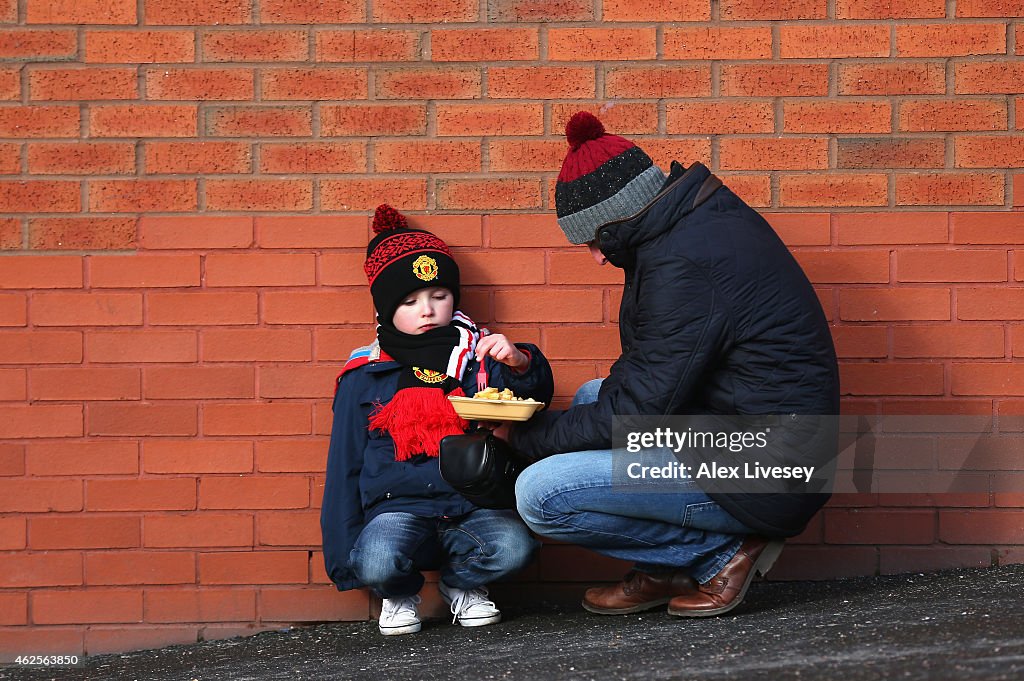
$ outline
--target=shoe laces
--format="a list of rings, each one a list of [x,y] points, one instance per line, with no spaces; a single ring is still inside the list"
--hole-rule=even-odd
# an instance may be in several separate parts
[[[404,611],[411,611],[412,615],[417,615],[416,607],[421,601],[420,595],[415,595],[410,597],[391,599],[383,599],[382,604],[382,617],[391,618]]]
[[[477,605],[483,605],[496,609],[495,603],[487,598],[489,594],[487,587],[476,587],[478,588],[466,590],[450,589],[454,596],[451,603],[451,611],[453,615],[452,625],[456,623],[463,612]]]

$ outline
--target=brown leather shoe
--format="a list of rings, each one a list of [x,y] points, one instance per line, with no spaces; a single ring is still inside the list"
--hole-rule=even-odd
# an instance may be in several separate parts
[[[766,575],[782,551],[783,541],[754,536],[748,536],[736,554],[713,578],[690,593],[677,596],[669,601],[668,614],[683,617],[705,617],[723,614],[731,610],[741,603],[755,574]]]
[[[663,604],[680,595],[695,592],[698,585],[688,574],[679,570],[653,574],[645,573],[633,570],[629,572],[621,582],[610,586],[589,588],[585,594],[581,605],[588,611],[599,614],[626,614],[640,612]]]

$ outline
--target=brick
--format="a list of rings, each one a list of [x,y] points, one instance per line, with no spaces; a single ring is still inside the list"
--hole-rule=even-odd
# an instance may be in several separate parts
[[[142,585],[185,584],[195,583],[196,579],[194,554],[181,552],[124,551],[120,552],[86,553],[85,560],[86,585]]]
[[[166,105],[131,104],[127,105],[100,105],[89,107],[89,134],[94,137],[194,137],[197,133],[197,107],[186,105]]]
[[[488,19],[492,22],[502,23],[507,22],[554,21],[589,21],[595,18],[593,1],[587,0],[487,0]]]
[[[82,591],[57,591],[37,592],[32,594],[32,618],[34,624],[56,624],[137,622],[142,620],[142,593],[137,591],[106,589],[93,589]]]
[[[840,376],[842,395],[944,395],[943,365],[939,363],[905,363],[890,362],[885,364],[873,363],[849,363],[840,365]]]
[[[202,60],[208,62],[243,62],[306,61],[309,57],[309,38],[308,31],[299,29],[274,29],[262,28],[258,30],[220,30],[204,32],[203,39]]]
[[[711,92],[711,72],[709,66],[702,65],[689,67],[607,67],[605,75],[605,96],[612,98],[660,98],[709,96]],[[585,92],[575,96],[589,97],[594,95]]]
[[[322,136],[378,136],[423,135],[426,131],[427,106],[418,104],[370,105],[355,104],[333,105],[323,104],[320,108],[320,130]],[[438,104],[439,109],[444,105]]]
[[[257,294],[244,292],[218,293],[168,293],[150,293],[147,298],[147,322],[152,325],[198,325],[255,324],[257,320]]]
[[[8,331],[4,333],[4,350],[0,363],[22,364],[69,363],[79,363],[82,359],[82,334],[78,332],[52,332],[33,330],[30,334],[24,333],[18,334]]]
[[[787,102],[783,104],[784,133],[874,133],[891,131],[891,105],[887,102]]]
[[[780,55],[783,59],[792,58],[840,58],[863,57],[887,57],[890,53],[890,30],[888,25],[880,24],[839,24],[837,25],[781,25],[780,30]]]
[[[311,417],[309,404],[291,403],[226,404],[209,404],[204,405],[203,424],[203,433],[207,435],[284,435],[309,434],[311,430]]]
[[[501,179],[497,180],[446,180],[437,182],[437,207],[447,209],[485,210],[490,209],[502,210],[527,209],[537,209],[541,207],[541,188],[539,180],[529,179]]]
[[[137,6],[135,0],[26,0],[26,23],[31,24],[135,24],[137,20]]]
[[[549,61],[622,61],[651,60],[657,58],[656,32],[654,28],[585,28],[549,28],[547,52]]]
[[[696,161],[711,165],[711,139],[653,139],[642,141],[645,149],[656,165],[660,168],[669,169],[673,161],[679,160],[685,167]],[[561,163],[555,163],[552,167],[558,167]]]
[[[135,243],[136,218],[40,218],[30,220],[28,234],[30,248],[42,250],[113,250],[133,248]]]
[[[430,172],[435,173],[458,172],[479,172],[481,168],[481,153],[479,141],[455,141],[439,140],[437,141],[406,141],[400,142],[378,141],[375,146],[375,168],[377,172]]]
[[[881,169],[896,168],[942,168],[945,164],[945,141],[941,138],[858,138],[838,138],[837,143],[836,167],[842,169],[875,168]]]
[[[555,284],[611,284],[618,285],[622,283],[622,274],[617,268],[601,267],[596,267],[591,255],[579,248],[577,252],[551,252],[548,257],[549,266],[548,283]],[[518,283],[532,283],[524,280]],[[499,283],[517,283],[511,281]]]
[[[312,115],[309,107],[239,107],[214,108],[207,112],[206,127],[207,134],[220,137],[307,136],[312,135]]]
[[[178,588],[173,590],[151,590],[144,593],[145,618],[147,622],[163,623],[186,622],[247,622],[256,620],[256,592],[251,590]]]
[[[774,108],[770,102],[687,102],[683,103],[668,103],[666,109],[666,133],[671,134],[727,134],[770,133],[774,132]]]
[[[929,510],[905,510],[885,509],[873,510],[851,509],[831,509],[825,512],[825,542],[843,544],[931,544],[935,541],[936,525],[935,511]]]
[[[88,193],[90,210],[101,212],[177,212],[192,211],[197,208],[197,182],[193,180],[98,180],[89,182]]]
[[[876,321],[951,320],[949,289],[933,288],[910,288],[904,287],[891,289],[873,288],[843,289],[840,294],[840,318],[844,321]]]
[[[43,105],[33,105],[31,106],[7,106],[0,108],[0,136],[14,138],[67,137],[78,137],[80,126],[79,106]]]
[[[950,218],[952,227],[953,243],[960,244],[1017,244],[1024,243],[1024,214],[1018,213],[978,212],[958,212],[950,213]]]
[[[95,143],[85,142],[63,143],[47,143],[42,142],[27,144],[28,171],[34,175],[59,174],[94,175],[119,174],[133,174],[135,170],[135,145],[130,143]]]
[[[420,33],[416,31],[405,31],[386,28],[367,30],[320,30],[315,32],[315,59],[319,62],[386,62],[419,61],[421,52]]]
[[[465,280],[480,284],[512,285],[517,284],[543,284],[545,280],[544,263],[542,259],[536,257],[536,253],[528,250],[519,251],[503,250],[499,252],[492,251],[488,252],[466,253],[459,255],[460,268]]]
[[[988,548],[955,548],[938,546],[934,547],[884,547],[880,549],[880,574],[886,575],[891,574],[917,573],[964,568],[983,568],[992,566],[992,551]]]
[[[195,34],[190,30],[86,30],[84,36],[85,63],[125,63],[129,64],[193,62],[195,58]]]
[[[80,186],[79,182],[61,181],[10,181],[0,183],[0,212],[18,213],[25,212],[59,213],[77,212],[81,209],[80,196]]]
[[[118,626],[105,628],[101,626],[90,626],[85,633],[85,645],[91,655],[118,653],[128,650],[157,649],[177,645],[195,644],[199,639],[200,628],[196,626],[180,627],[150,627],[139,625],[134,625],[128,629]]]
[[[57,517],[30,518],[28,525],[29,546],[32,550],[81,549],[95,548],[99,549],[134,548],[140,546],[141,524],[138,517],[96,516],[85,515],[79,516],[63,516]]]
[[[292,584],[308,582],[308,560],[306,551],[253,551],[249,552],[227,552],[205,553],[199,555],[199,584]]]
[[[216,398],[250,398],[254,396],[254,367],[162,367],[160,368],[148,368],[145,372],[145,399],[193,399]]]
[[[295,286],[312,285],[316,283],[315,259],[314,254],[211,254],[206,256],[204,283],[208,287],[233,286]]]
[[[0,250],[21,250],[24,246],[22,232],[23,230],[21,218],[0,218]]]
[[[831,330],[836,350],[837,356],[842,359],[849,358],[885,358],[888,354],[888,333],[884,327],[876,326],[833,326]]]
[[[400,210],[421,210],[426,208],[426,180],[378,179],[363,179],[359,180],[320,180],[321,210],[354,211],[373,210],[379,205],[381,196],[388,196],[390,205]]]
[[[82,483],[78,480],[41,480],[5,479],[0,481],[0,488],[4,493],[0,502],[0,509],[5,513],[36,513],[81,511],[83,506]],[[0,412],[10,419],[23,413],[27,407],[0,407]],[[31,407],[38,412],[44,409],[55,415],[56,407],[36,407]],[[5,433],[3,437],[20,437],[16,435],[10,436]],[[4,431],[17,432],[8,427]]]
[[[962,250],[956,251],[932,249],[898,250],[897,257],[897,281],[914,282],[994,282],[1007,280],[1007,255],[1005,250]]]
[[[928,24],[896,25],[896,49],[898,57],[946,57],[991,54],[1006,54],[1007,50],[1006,28],[1004,24],[959,24],[940,23]]]
[[[530,323],[550,321],[567,322],[603,322],[603,296],[601,290],[562,289],[557,291],[529,290],[531,304],[528,309],[520,304],[525,291],[515,290],[496,290],[494,294],[495,320],[503,322],[526,322]]]
[[[27,397],[27,372],[23,369],[0,369],[0,401],[26,401]]]
[[[829,175],[783,175],[780,180],[780,206],[883,206],[887,204],[887,176],[880,174],[833,174]]]
[[[74,586],[82,584],[83,563],[81,554],[76,552],[60,552],[35,554],[17,553],[0,554],[0,587],[13,588],[56,586]],[[40,634],[36,632],[37,639]]]
[[[368,229],[368,218],[364,216],[262,216],[255,218],[259,234],[258,243],[261,248],[360,248],[367,239]],[[328,257],[342,254],[322,254],[321,261]],[[362,259],[357,269],[362,273]],[[359,284],[365,284],[365,277]]]
[[[367,594],[356,591],[329,594],[325,597],[324,590],[320,588],[312,588],[298,589],[261,589],[260,612],[264,621],[310,622],[329,621],[355,621],[364,620],[369,617],[369,598]]]
[[[1010,395],[1017,396],[1024,395],[1024,365],[1013,363],[991,363],[976,362],[969,364],[953,364],[951,377],[952,381],[952,395]]]
[[[719,144],[719,167],[723,170],[770,170],[827,169],[829,164],[828,159],[828,140],[824,138],[791,138],[733,138],[721,140]]]
[[[594,69],[590,67],[549,66],[523,67],[503,67],[493,66],[488,68],[488,96],[494,99],[563,97],[576,98],[593,98],[596,93],[596,83]]]
[[[23,327],[27,325],[27,297],[23,294],[0,294],[0,327]]]
[[[252,444],[248,442],[218,441],[155,441],[145,443],[143,470],[148,473],[166,474],[183,473],[247,473],[253,470]],[[223,374],[215,375],[213,380],[244,385],[248,380],[248,395],[227,395],[251,397],[254,372],[251,367],[203,367],[191,370],[195,376],[199,372],[236,372],[237,376]],[[158,379],[157,372],[165,373],[173,370],[160,368],[148,371]],[[201,373],[198,380],[206,380]],[[225,392],[239,392],[236,388]]]
[[[261,367],[259,382],[260,397],[269,399],[282,398],[317,398],[330,399],[334,396],[335,380],[339,372],[336,366],[326,367]]]
[[[46,59],[74,59],[78,52],[77,30],[68,29],[28,29],[20,28],[0,29],[0,57],[7,59],[24,59],[35,61]]]
[[[968,173],[959,173],[929,174],[897,174],[895,178],[896,196],[896,205],[1002,205],[1004,201],[1004,178],[1002,174]]]
[[[207,25],[247,24],[253,20],[250,0],[216,0],[212,3],[208,0],[176,0],[172,3],[146,3],[144,23],[152,25],[179,25],[184,26]]]
[[[365,323],[371,320],[371,301],[363,289],[359,291],[270,292],[264,293],[263,318],[267,324],[318,324]]]
[[[826,19],[827,0],[722,0],[719,11],[722,19],[727,20],[761,20],[816,19]]]
[[[379,0],[373,5],[372,21],[378,23],[423,23],[427,24],[453,22],[474,22],[479,18],[478,3],[472,0]]]
[[[105,100],[134,99],[138,97],[138,86],[135,68],[99,68],[91,67],[72,69],[33,69],[29,71],[29,98],[34,101],[73,100]]]
[[[143,147],[146,174],[193,174],[250,173],[252,169],[252,148],[249,143],[241,142],[157,142],[146,142]]]
[[[488,169],[492,171],[505,172],[546,171],[558,168],[565,156],[566,148],[565,143],[559,140],[554,141],[526,140],[502,140],[488,142]]]
[[[772,203],[771,179],[766,175],[761,176],[745,175],[726,175],[720,178],[742,200],[752,207],[769,207]]]
[[[312,208],[313,189],[312,180],[261,180],[207,180],[206,185],[206,206],[208,210],[226,211],[239,210],[252,211],[256,210],[269,211],[304,211]]]
[[[38,326],[121,326],[142,324],[142,295],[133,293],[43,293],[36,295],[32,301],[32,313],[33,323]]]
[[[245,101],[253,99],[255,90],[253,69],[240,68],[161,68],[144,69],[147,98],[151,100],[238,100]]]
[[[946,213],[929,212],[915,213],[900,212],[902,213],[843,213],[835,216],[839,245],[846,245],[946,243],[948,239],[948,217]]]
[[[894,356],[910,358],[922,357],[1004,357],[1004,336],[1003,327],[992,325],[958,324],[928,325],[893,326]]]
[[[801,250],[793,254],[812,283],[888,283],[890,279],[889,250],[874,250],[836,251]]]
[[[138,230],[138,244],[143,249],[206,249],[247,248],[253,244],[253,222],[251,217],[176,216],[172,217],[142,216],[139,221]]]
[[[61,401],[76,400],[91,401],[114,400],[140,400],[141,392],[140,373],[138,369],[88,367],[90,368],[52,368],[32,369],[31,374],[31,387],[30,394],[33,401],[57,400]]]
[[[762,215],[788,247],[801,246],[828,245],[831,241],[830,218],[828,214],[800,213],[791,214],[781,213],[769,213]]]
[[[6,650],[20,650],[31,649],[36,650],[43,654],[62,655],[75,654],[84,655],[84,643],[85,627],[23,627],[5,629],[0,636],[0,642]]]
[[[28,623],[28,593],[15,593],[0,593],[0,625],[24,625]]]
[[[317,329],[315,333],[315,344],[316,350],[315,359],[319,361],[347,361],[352,349],[366,345],[372,341],[374,333],[369,325],[363,329]]]
[[[289,361],[302,362],[311,360],[311,337],[309,331],[296,329],[210,329],[203,332],[202,340],[204,361],[212,362],[231,361],[271,361],[276,362]]]
[[[541,135],[544,131],[543,104],[441,104],[436,106],[437,135],[442,136],[466,136]]]
[[[996,61],[962,62],[954,64],[954,94],[1013,94],[1021,91],[1021,84],[1024,80],[1024,62],[1005,61]]]
[[[1008,118],[1007,106],[1004,100],[971,100],[949,101],[925,100],[907,100],[900,105],[899,116],[899,125],[902,130],[911,131],[959,131],[982,130],[1006,130]]]
[[[90,284],[92,288],[187,287],[200,285],[200,258],[194,255],[137,255],[128,257],[118,256],[95,256],[89,259]]]
[[[257,470],[261,472],[304,472],[323,473],[326,468],[326,442],[321,439],[307,441],[292,439],[286,440],[270,440],[256,443],[256,458]]]
[[[253,516],[248,514],[224,514],[205,511],[200,513],[146,515],[143,521],[143,545],[148,548],[193,548],[208,547],[219,548],[252,547],[254,543]]]
[[[86,356],[90,362],[119,363],[175,362],[193,363],[198,359],[196,333],[192,331],[153,331],[148,330],[127,332],[90,332],[86,339]]]
[[[619,335],[617,327],[579,327],[565,326],[545,329],[545,355],[552,359],[581,359],[585,360],[618,358],[621,352]]]
[[[374,93],[378,99],[480,99],[482,90],[482,81],[480,69],[472,67],[447,67],[439,68],[420,67],[416,68],[384,69],[375,72]],[[497,96],[492,90],[491,96]]]
[[[1024,158],[1021,154],[1024,150],[1024,136],[1018,137],[983,136],[972,136],[968,137],[954,137],[955,166],[965,168],[1019,168],[1024,167]]]
[[[974,509],[967,511],[939,511],[939,541],[951,544],[1016,544],[1024,528],[1024,516],[1016,510],[985,510]]]
[[[333,99],[353,100],[366,99],[368,95],[368,70],[364,68],[321,68],[316,69],[296,68],[282,68],[266,69],[262,71],[262,96],[264,100],[310,100]]]
[[[121,441],[100,441],[60,442],[51,442],[29,443],[25,455],[26,473],[31,476],[80,476],[103,475],[138,475],[138,443]]]
[[[493,248],[526,247],[564,247],[568,245],[564,235],[558,227],[554,214],[547,213],[535,215],[489,215],[484,219],[490,239],[488,244]]]
[[[1024,9],[1017,0],[958,0],[956,10],[956,17],[999,17],[1024,16]]]
[[[944,62],[869,62],[863,63],[851,62],[838,64],[838,91],[840,95],[876,95],[880,96],[909,95],[944,94],[946,89]]]
[[[836,0],[836,19],[890,19],[913,18],[941,18],[945,16],[946,5],[945,0]]]
[[[202,479],[200,483],[200,509],[293,509],[309,507],[309,487],[307,478],[295,476],[242,477],[210,477]]]
[[[751,59],[772,59],[772,36],[770,27],[741,28],[727,27],[704,27],[690,28],[665,28],[663,54],[665,59],[706,60]]]
[[[646,102],[616,102],[612,104],[570,102],[572,103],[553,103],[551,107],[551,130],[561,137],[568,122],[572,116],[581,111],[587,111],[601,118],[605,128],[618,134],[656,134],[658,130],[658,113],[656,105]]]
[[[88,432],[92,435],[123,436],[144,435],[148,436],[171,435],[195,435],[197,431],[196,405],[192,404],[125,404],[95,403],[90,405],[88,416]]]
[[[534,28],[502,28],[498,29],[444,29],[430,31],[431,51],[431,60],[435,62],[502,61],[510,61],[523,60],[534,61],[539,58],[539,31]],[[567,36],[561,34],[555,39],[553,30],[549,41],[563,39]],[[549,59],[558,59],[549,45]],[[628,42],[628,36],[621,37]]]
[[[86,510],[95,511],[143,511],[192,510],[196,508],[196,478],[174,478],[165,479],[104,480],[96,479],[86,480]],[[152,423],[157,420],[150,415],[140,413],[140,408],[129,409]],[[178,433],[190,435],[195,433]],[[152,434],[162,434],[158,431]]]
[[[21,70],[18,67],[0,68],[0,99],[10,101],[19,101],[21,97],[22,86],[21,88],[22,78]]]
[[[721,66],[721,95],[727,97],[757,97],[828,96],[828,67],[824,64],[772,64],[730,65]]]
[[[990,320],[995,321],[1018,320],[1024,319],[1024,290],[1016,287],[1009,287],[993,288],[957,288],[957,319],[966,320]]]

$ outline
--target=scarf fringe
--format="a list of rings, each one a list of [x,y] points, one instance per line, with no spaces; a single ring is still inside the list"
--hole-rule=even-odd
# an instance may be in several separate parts
[[[369,425],[370,429],[387,431],[395,442],[396,461],[405,461],[417,454],[424,453],[432,457],[439,456],[440,439],[448,435],[463,434],[470,424],[458,415],[442,389],[434,388],[410,387],[397,391],[393,399],[386,405],[379,405],[370,416]],[[463,388],[457,386],[449,395],[464,396]]]

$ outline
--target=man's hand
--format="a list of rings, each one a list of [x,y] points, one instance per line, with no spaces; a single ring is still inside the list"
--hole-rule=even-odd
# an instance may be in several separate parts
[[[529,362],[529,358],[522,352],[503,334],[492,334],[483,338],[478,342],[476,350],[476,358],[481,363],[486,356],[491,356],[497,361],[508,366],[513,369],[518,370],[525,369]]]
[[[490,424],[495,426],[492,431],[494,436],[507,442],[510,436],[512,425],[510,422],[501,422],[503,423]]]

